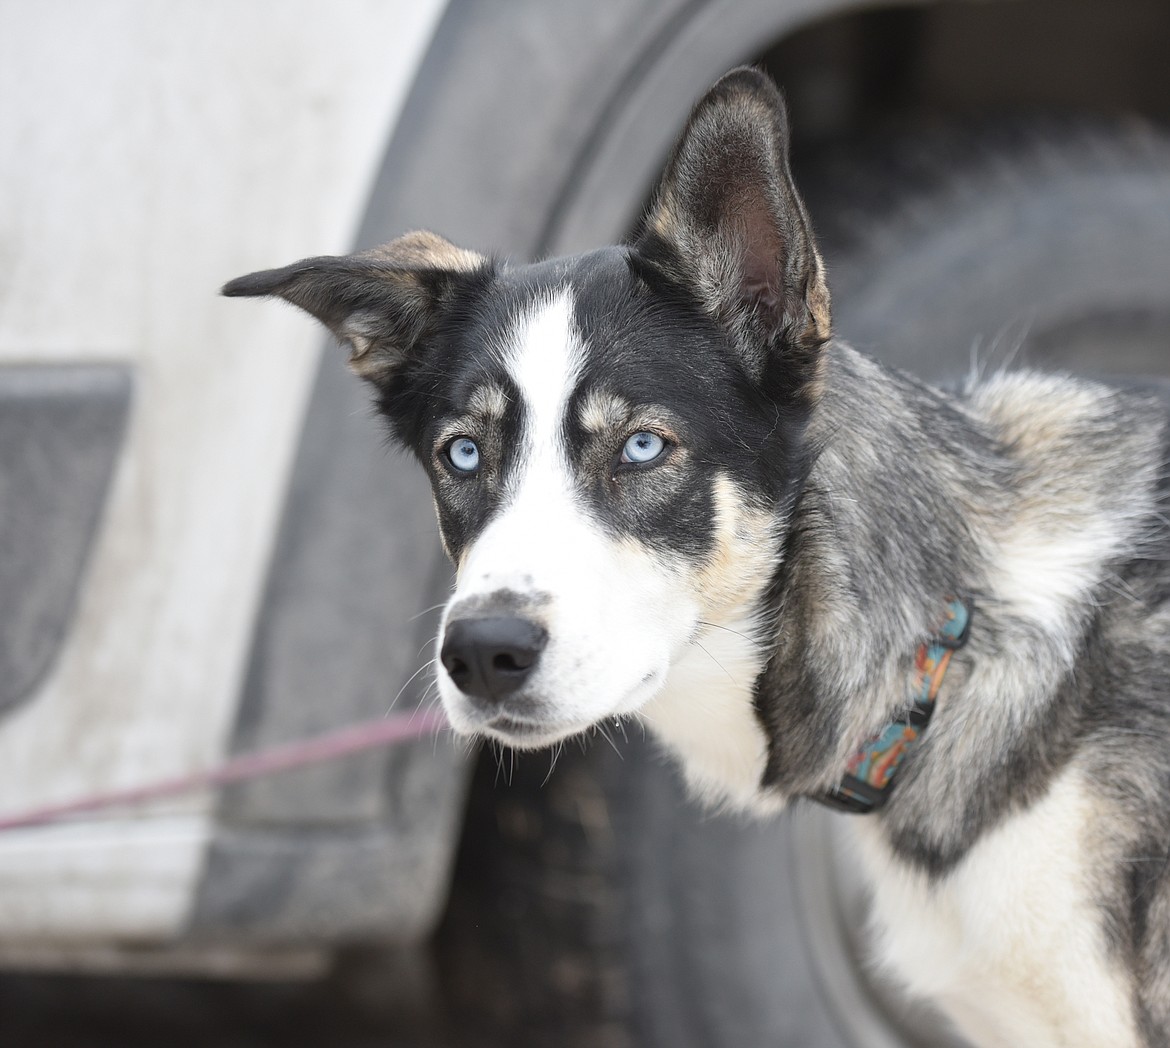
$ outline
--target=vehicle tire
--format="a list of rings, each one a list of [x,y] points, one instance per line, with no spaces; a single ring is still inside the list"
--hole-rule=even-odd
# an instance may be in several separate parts
[[[583,752],[569,747],[551,772],[549,755],[485,756],[478,767],[450,909],[438,942],[447,989],[465,1044],[522,1046],[892,1048],[959,1044],[936,1017],[907,1004],[867,972],[864,960],[865,901],[848,845],[849,818],[811,809],[765,824],[702,814],[685,799],[679,777],[640,739],[609,746],[596,738]],[[975,364],[984,370],[1017,361],[1111,374],[1170,371],[1170,141],[1138,123],[1108,127],[1048,123],[902,137],[872,152],[851,151],[805,174],[810,206],[827,255],[837,331],[860,348],[931,379],[954,379]]]
[[[835,331],[854,346],[935,382],[1009,365],[1113,374],[1165,373],[1170,366],[1170,135],[1139,120],[1115,124],[1023,119],[1013,122],[898,136],[865,154],[854,150],[817,165],[807,181],[818,206],[813,215],[829,258]]]

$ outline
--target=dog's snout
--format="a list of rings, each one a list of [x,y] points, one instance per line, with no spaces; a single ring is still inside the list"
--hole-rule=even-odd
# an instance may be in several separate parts
[[[474,698],[490,703],[497,703],[520,688],[534,669],[547,642],[547,631],[533,621],[517,616],[471,617],[451,620],[446,627],[440,658],[452,680],[461,691]]]

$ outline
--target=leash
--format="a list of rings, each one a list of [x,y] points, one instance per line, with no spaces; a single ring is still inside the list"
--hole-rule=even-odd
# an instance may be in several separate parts
[[[911,701],[905,713],[868,740],[849,760],[845,774],[837,786],[814,798],[829,807],[854,814],[867,814],[881,808],[887,801],[899,768],[927,728],[952,655],[967,642],[972,614],[971,606],[962,600],[953,599],[948,602],[944,622],[937,634],[918,647],[910,691]]]
[[[137,786],[94,793],[64,801],[0,815],[0,833],[45,825],[109,809],[137,805],[263,777],[437,734],[447,723],[441,712],[433,710],[354,724],[340,730],[242,754],[203,770],[158,780]],[[918,648],[911,690],[912,701],[905,714],[870,739],[848,762],[845,774],[838,785],[815,799],[832,808],[858,814],[874,812],[885,804],[900,765],[928,725],[953,652],[967,643],[972,608],[957,598],[947,604],[946,620],[937,634]]]
[[[162,779],[138,786],[93,793],[68,801],[44,805],[0,816],[0,832],[42,826],[70,818],[118,807],[133,806],[271,775],[437,734],[447,723],[441,712],[431,710],[357,723],[332,732],[238,755],[208,769]]]

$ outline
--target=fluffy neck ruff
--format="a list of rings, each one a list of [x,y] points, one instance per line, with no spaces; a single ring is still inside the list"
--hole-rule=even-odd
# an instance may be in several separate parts
[[[831,349],[825,392],[808,431],[816,456],[789,530],[773,590],[772,653],[756,684],[755,704],[769,744],[764,786],[787,797],[818,794],[833,784],[856,749],[903,708],[914,656],[920,643],[935,628],[942,604],[953,593],[986,594],[987,543],[980,532],[980,515],[1000,516],[1015,468],[1004,457],[993,434],[955,400],[838,345]]]
[[[962,395],[945,394],[837,345],[830,348],[824,394],[808,433],[817,450],[762,613],[763,653],[751,695],[762,768],[745,768],[722,792],[742,805],[745,774],[760,773],[752,806],[765,812],[792,798],[820,793],[836,782],[852,753],[903,708],[915,652],[937,623],[940,605],[951,593],[971,594],[979,608],[978,629],[952,666],[927,740],[917,749],[881,819],[897,847],[927,867],[947,866],[1003,807],[1034,794],[1071,750],[1077,728],[1071,682],[1076,659],[1117,564],[1139,555],[1152,526],[1163,415],[1156,401],[1080,381],[1023,374],[997,376]],[[708,797],[718,791],[709,769],[692,768],[685,742],[667,738]]]

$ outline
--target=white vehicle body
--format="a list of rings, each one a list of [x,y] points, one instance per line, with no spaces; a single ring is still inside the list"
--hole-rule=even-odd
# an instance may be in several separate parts
[[[0,811],[8,812],[210,766],[225,755],[262,588],[321,340],[289,310],[241,311],[216,295],[224,279],[277,258],[350,249],[394,122],[444,2],[200,3],[4,2],[0,10],[0,272],[0,365],[123,364],[131,369],[134,392],[126,430],[65,642],[35,691],[0,721]],[[185,927],[210,837],[213,797],[205,793],[147,811],[0,834],[0,960],[48,951],[53,941],[168,940]]]

